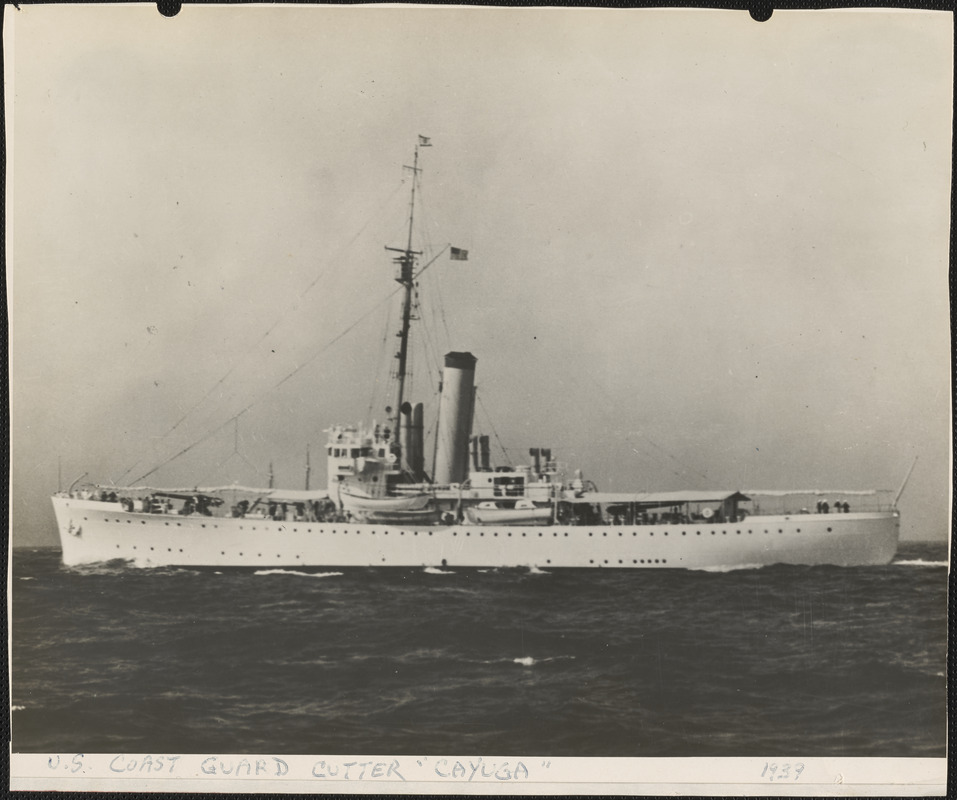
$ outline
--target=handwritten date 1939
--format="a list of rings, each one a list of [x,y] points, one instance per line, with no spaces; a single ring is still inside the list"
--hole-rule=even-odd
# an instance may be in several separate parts
[[[791,763],[787,762],[779,764],[775,762],[766,762],[760,777],[766,777],[771,781],[776,780],[798,779],[805,768],[804,763],[800,762]]]

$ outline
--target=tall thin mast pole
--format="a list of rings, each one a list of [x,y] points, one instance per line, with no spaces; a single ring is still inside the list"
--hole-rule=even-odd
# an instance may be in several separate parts
[[[401,253],[395,260],[400,266],[400,272],[396,280],[404,287],[402,325],[399,335],[400,341],[397,372],[397,392],[395,408],[394,435],[393,441],[397,445],[400,440],[400,432],[402,420],[402,407],[404,400],[408,353],[408,338],[411,316],[414,260],[418,253],[412,249],[415,195],[418,167],[419,144],[416,144],[412,169],[412,184],[410,196],[410,209],[407,242],[406,249],[386,248]],[[404,462],[405,454],[401,454]]]

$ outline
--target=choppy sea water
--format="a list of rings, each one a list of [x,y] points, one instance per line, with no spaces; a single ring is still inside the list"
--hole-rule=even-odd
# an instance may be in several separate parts
[[[781,566],[724,572],[578,570],[549,572],[460,570],[226,571],[179,569],[138,570],[116,564],[72,570],[60,566],[58,549],[14,550],[12,583],[13,752],[108,752],[393,754],[456,753],[574,756],[739,756],[783,753],[805,756],[945,756],[947,545],[902,544],[896,561],[885,567],[854,568]]]

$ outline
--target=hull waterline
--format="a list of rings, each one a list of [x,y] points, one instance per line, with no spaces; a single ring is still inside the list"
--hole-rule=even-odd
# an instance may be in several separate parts
[[[183,566],[187,567],[308,568],[347,567],[425,567],[650,568],[721,569],[778,564],[861,566],[890,563],[897,550],[900,517],[896,511],[752,516],[742,522],[645,525],[590,525],[497,526],[464,524],[424,526],[345,522],[300,522],[129,512],[117,504],[55,495],[54,503],[65,566],[125,560],[139,567]]]

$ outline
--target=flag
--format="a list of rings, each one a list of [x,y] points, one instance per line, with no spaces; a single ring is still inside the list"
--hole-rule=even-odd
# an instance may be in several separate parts
[[[426,137],[419,134],[418,138],[419,142],[419,146],[426,147],[431,146],[431,142],[430,137]]]
[[[454,247],[450,247],[450,260],[457,260],[466,261],[468,258],[468,250],[458,248]]]

